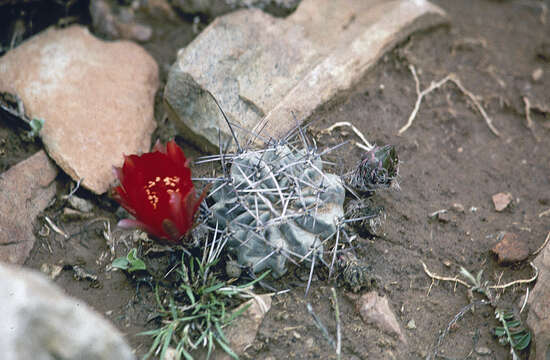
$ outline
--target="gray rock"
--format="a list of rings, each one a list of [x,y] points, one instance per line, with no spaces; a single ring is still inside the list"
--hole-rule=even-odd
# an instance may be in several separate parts
[[[3,316],[0,326],[0,349],[2,349],[2,359],[7,360],[50,360],[58,359],[125,360],[134,359],[134,355],[120,333],[110,324],[81,301],[68,297],[56,286],[49,282],[45,276],[35,272],[0,264],[0,306]]]
[[[17,264],[22,264],[26,259],[34,245],[35,239],[33,232],[33,222],[36,217],[48,204],[55,194],[56,188],[54,180],[57,174],[57,169],[47,156],[45,152],[41,150],[29,158],[15,165],[0,175],[0,261]]]
[[[85,213],[93,210],[93,204],[86,200],[82,198],[72,195],[67,200],[70,206],[74,209]]]
[[[238,11],[216,19],[187,47],[179,51],[177,59],[170,71],[164,95],[168,115],[184,134],[196,133],[190,140],[215,152],[218,148],[218,129],[222,130],[222,139],[225,143],[230,137],[229,130],[213,100],[205,91],[210,91],[217,99],[232,123],[265,136],[280,137],[309,117],[315,108],[329,100],[340,91],[350,88],[368,71],[385,52],[414,31],[445,22],[444,11],[426,1],[349,0],[336,2],[329,0],[304,0],[293,14],[285,19],[275,18],[256,9]],[[239,135],[242,139],[252,137],[242,130]]]
[[[122,165],[123,155],[144,152],[150,149],[151,135],[156,125],[153,115],[154,96],[158,86],[158,68],[154,59],[136,44],[128,41],[106,42],[93,37],[85,27],[72,26],[61,30],[51,28],[29,39],[0,58],[0,92],[16,93],[23,101],[29,118],[43,118],[45,122],[40,134],[48,153],[63,170],[76,181],[83,179],[82,185],[98,194],[104,193],[115,179],[112,167]]]
[[[527,320],[527,324],[532,331],[535,346],[531,346],[530,360],[546,360],[550,359],[550,246],[547,245],[543,251],[537,256],[534,262],[539,270],[537,282],[528,300],[529,308]]]
[[[257,8],[276,15],[287,15],[298,6],[301,0],[173,0],[173,5],[185,13],[194,14],[199,13],[208,15],[212,17],[219,16],[240,8]]]

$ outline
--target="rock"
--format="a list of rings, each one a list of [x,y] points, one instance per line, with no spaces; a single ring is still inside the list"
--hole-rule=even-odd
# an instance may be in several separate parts
[[[507,208],[509,205],[513,200],[513,199],[512,195],[508,192],[504,193],[503,191],[503,193],[499,193],[492,196],[492,198],[496,212],[500,212]]]
[[[451,207],[452,210],[458,213],[464,213],[465,211],[465,210],[464,206],[460,203],[453,203]]]
[[[93,205],[88,201],[79,197],[72,195],[67,200],[70,206],[74,209],[84,213],[89,212],[93,210]]]
[[[532,79],[534,82],[538,82],[542,77],[544,74],[544,72],[542,68],[538,67],[532,73]]]
[[[0,175],[0,261],[16,264],[22,264],[29,254],[35,243],[35,237],[33,231],[33,223],[35,218],[49,203],[54,196],[56,191],[54,180],[57,174],[57,169],[48,158],[44,151],[40,151],[29,158],[15,165]]]
[[[239,306],[236,311],[244,307],[249,306],[247,310],[240,316],[236,318],[230,326],[224,330],[225,335],[229,342],[232,350],[238,355],[242,355],[246,349],[254,342],[256,335],[265,315],[270,309],[272,300],[270,295],[260,295]],[[221,349],[216,348],[213,359],[218,360],[228,360],[232,358]]]
[[[154,95],[158,86],[158,70],[155,61],[139,46],[128,41],[106,42],[96,39],[84,27],[72,26],[61,30],[51,28],[29,39],[0,59],[0,91],[16,94],[22,99],[29,117],[43,118],[45,122],[40,134],[48,153],[64,171],[76,181],[83,178],[82,185],[98,194],[104,193],[115,178],[111,167],[122,165],[123,155],[149,151],[152,131],[156,128],[153,116]]]
[[[525,260],[529,255],[529,250],[527,244],[523,241],[518,239],[518,235],[513,233],[507,232],[500,236],[499,237],[499,242],[495,244],[491,251],[498,256],[498,264],[509,264]]]
[[[355,307],[360,314],[364,322],[372,324],[384,331],[385,331],[397,336],[402,343],[407,343],[406,339],[401,331],[399,324],[393,312],[390,307],[386,297],[381,297],[374,291],[362,295],[356,302]]]
[[[60,275],[62,270],[63,270],[63,266],[52,264],[43,263],[40,268],[40,271],[46,275],[52,280],[54,280]]]
[[[118,331],[83,302],[66,296],[61,289],[49,282],[45,276],[35,272],[0,264],[0,306],[3,316],[0,326],[0,349],[2,349],[2,359],[8,360],[25,359],[75,359],[118,360],[135,359],[132,351]]]
[[[287,15],[298,6],[301,0],[227,0],[223,1],[215,0],[173,0],[173,5],[184,13],[189,14],[196,14],[198,13],[205,14],[211,17],[216,17],[241,8],[256,8],[264,10],[275,15],[282,16]]]
[[[544,250],[537,256],[534,262],[539,271],[537,282],[528,300],[529,308],[527,320],[527,324],[530,328],[532,332],[535,346],[531,345],[530,360],[546,360],[550,359],[550,246],[546,246]]]
[[[338,92],[349,88],[363,77],[383,54],[414,31],[441,23],[445,20],[443,11],[426,1],[349,0],[336,2],[329,0],[303,0],[297,10],[285,19],[276,18],[255,9],[237,11],[214,20],[191,44],[179,51],[177,59],[171,68],[164,94],[167,114],[183,133],[195,133],[189,140],[206,149],[218,152],[218,129],[224,143],[231,139],[230,132],[213,99],[207,94],[206,89],[215,96],[231,122],[266,137],[281,137],[310,116],[315,108],[329,100]],[[241,130],[238,134],[241,139],[263,140]]]
[[[104,0],[90,0],[90,14],[92,18],[92,23],[96,32],[110,39],[118,39],[120,38],[144,42],[149,40],[152,35],[152,28],[148,26],[140,24],[135,21],[133,11],[130,7],[126,8],[123,7],[116,11]]]
[[[480,355],[484,356],[488,356],[492,354],[492,350],[485,346],[479,346],[475,348],[475,352]]]

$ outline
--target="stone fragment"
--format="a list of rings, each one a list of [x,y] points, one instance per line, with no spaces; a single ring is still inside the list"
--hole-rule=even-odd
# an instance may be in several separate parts
[[[92,204],[88,201],[82,198],[72,195],[67,200],[70,206],[74,209],[83,212],[89,212],[93,210],[93,204]]]
[[[517,234],[508,232],[507,232],[500,236],[499,237],[499,242],[495,244],[491,251],[498,256],[498,263],[502,265],[509,264],[525,260],[529,255],[529,250],[527,244],[523,241],[519,239]]]
[[[256,335],[265,315],[270,309],[272,300],[270,295],[260,295],[252,299],[239,306],[235,311],[247,306],[249,306],[247,310],[240,316],[236,318],[230,326],[224,330],[225,335],[229,342],[232,350],[238,355],[242,355],[246,349],[254,342]],[[212,359],[219,360],[228,360],[232,358],[221,349],[217,348]]]
[[[460,203],[453,203],[451,207],[452,210],[458,213],[464,213],[465,211],[465,210],[464,206]]]
[[[512,195],[508,192],[504,193],[503,191],[502,193],[498,193],[492,196],[493,203],[496,211],[500,212],[507,208],[513,200],[513,199]]]
[[[63,266],[52,264],[43,263],[40,268],[40,271],[46,275],[52,280],[55,280],[60,274],[63,269]]]
[[[406,327],[407,329],[412,330],[416,329],[416,324],[414,319],[412,319],[407,323]]]
[[[393,312],[390,307],[386,297],[381,297],[374,291],[363,294],[357,301],[355,307],[360,314],[364,322],[374,325],[384,331],[397,336],[402,343],[407,343],[406,339],[403,334],[394,313]]]
[[[57,174],[57,170],[54,164],[50,161],[45,152],[41,150],[29,158],[15,165],[0,175],[0,261],[15,264],[22,264],[29,254],[35,242],[35,237],[33,231],[33,222],[36,217],[48,204],[55,194],[56,188],[54,180]]]
[[[410,1],[406,0],[389,1],[383,0],[303,0],[297,10],[285,19],[275,18],[259,10],[240,10],[216,19],[187,47],[179,51],[177,59],[170,71],[164,94],[164,99],[168,115],[185,134],[195,133],[191,140],[203,148],[218,151],[218,131],[221,130],[222,143],[230,140],[230,132],[214,101],[205,90],[210,91],[218,101],[231,122],[245,129],[237,132],[240,138],[261,141],[271,136],[280,137],[308,118],[317,107],[329,100],[340,91],[350,88],[368,71],[385,52],[414,32],[445,21],[444,12],[425,0]],[[247,130],[262,134],[264,138],[251,135]]]
[[[223,1],[217,0],[172,0],[173,5],[184,13],[191,14],[196,14],[198,13],[205,14],[211,17],[216,17],[241,8],[257,8],[279,16],[288,14],[297,7],[301,0],[227,0]]]
[[[61,30],[51,28],[29,39],[0,59],[0,91],[16,94],[22,99],[29,117],[43,118],[45,122],[40,134],[48,153],[64,171],[76,181],[83,179],[82,185],[98,194],[104,193],[115,178],[111,167],[122,165],[123,155],[148,151],[150,147],[151,135],[155,127],[153,115],[154,96],[158,85],[158,69],[154,59],[135,43],[125,41],[107,42],[96,39],[85,27],[72,26]]]
[[[534,262],[539,271],[537,282],[532,291],[528,300],[529,308],[527,320],[527,324],[532,331],[534,343],[531,347],[529,360],[546,360],[550,359],[550,246],[546,246],[542,252],[537,256]]]
[[[475,348],[475,352],[480,355],[484,356],[488,356],[492,354],[492,350],[485,346],[479,346]]]
[[[538,82],[542,77],[544,74],[544,72],[542,68],[538,67],[532,72],[532,79],[534,82]]]
[[[0,264],[0,306],[3,318],[0,324],[0,349],[2,349],[2,359],[8,360],[27,359],[67,359],[126,360],[135,359],[132,351],[118,331],[83,302],[67,296],[44,276],[36,272]]]

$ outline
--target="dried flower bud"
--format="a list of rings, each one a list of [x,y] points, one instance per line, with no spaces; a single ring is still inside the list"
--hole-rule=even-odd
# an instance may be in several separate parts
[[[344,176],[344,179],[349,186],[360,192],[367,193],[371,193],[375,190],[381,188],[386,188],[391,186],[398,174],[398,157],[394,145],[386,145],[382,147],[375,146],[372,150],[366,152],[363,158],[352,172]]]

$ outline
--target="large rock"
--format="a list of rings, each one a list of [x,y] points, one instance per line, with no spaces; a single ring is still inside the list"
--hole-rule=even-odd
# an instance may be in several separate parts
[[[57,174],[57,170],[54,164],[50,161],[45,152],[41,150],[29,158],[15,165],[0,175],[0,261],[18,264],[22,264],[29,254],[35,242],[35,237],[33,233],[33,223],[35,218],[48,204],[55,194],[56,188],[54,180]]]
[[[2,311],[2,321],[0,321],[0,346],[3,360],[21,360],[25,359],[48,360],[60,359],[127,360],[134,359],[134,355],[119,332],[110,324],[81,301],[68,297],[56,286],[49,282],[45,276],[28,270],[18,269],[0,263],[0,307]]]
[[[124,41],[110,43],[96,39],[85,27],[73,26],[61,30],[51,28],[31,38],[0,59],[0,91],[16,94],[22,99],[28,116],[45,119],[45,123],[40,135],[49,154],[65,172],[75,180],[84,179],[81,185],[99,194],[104,193],[115,178],[112,169],[112,165],[121,166],[124,154],[149,151],[152,131],[156,128],[153,116],[154,95],[158,86],[158,68],[152,57],[136,44]]]
[[[304,0],[295,12],[286,19],[275,18],[255,9],[238,11],[216,19],[187,47],[181,50],[170,71],[164,95],[168,114],[184,133],[194,132],[193,142],[214,151],[218,148],[218,129],[222,129],[222,142],[230,140],[230,132],[217,107],[205,90],[210,91],[217,99],[231,121],[249,130],[260,132],[266,136],[280,137],[310,116],[315,108],[332,98],[337,92],[349,88],[365,74],[385,52],[416,30],[435,25],[445,20],[443,11],[425,0],[346,0],[342,1],[324,0]],[[240,131],[242,139],[249,135]]]
[[[546,360],[550,359],[550,246],[546,246],[542,253],[538,255],[534,262],[539,270],[537,282],[528,300],[529,308],[527,323],[534,335],[534,352],[532,345],[530,360]]]

